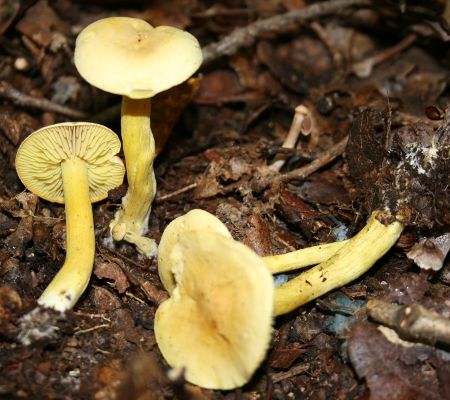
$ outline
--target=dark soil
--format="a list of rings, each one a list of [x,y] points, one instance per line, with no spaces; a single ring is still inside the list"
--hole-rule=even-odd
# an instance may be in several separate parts
[[[301,0],[207,2],[200,0],[152,1],[32,1],[4,0],[0,4],[0,399],[122,399],[450,399],[450,343],[408,344],[366,316],[365,306],[370,298],[403,305],[417,303],[450,319],[450,262],[437,271],[421,269],[405,255],[421,237],[433,238],[448,231],[449,60],[450,10],[443,0],[425,2],[403,1],[358,2],[294,24],[290,21],[254,33],[250,40],[235,38],[236,47],[225,54],[209,45],[254,22],[306,7],[312,3]],[[408,181],[420,186],[419,195],[411,196],[412,215],[424,217],[424,224],[414,217],[396,245],[362,278],[276,320],[271,348],[265,361],[246,387],[230,392],[204,390],[167,375],[168,366],[159,353],[152,328],[157,302],[166,297],[158,278],[156,261],[140,257],[132,246],[122,243],[111,249],[104,244],[110,222],[126,190],[126,183],[94,207],[97,248],[94,274],[88,288],[72,312],[54,321],[57,331],[27,347],[19,342],[19,318],[34,308],[38,297],[65,260],[64,207],[44,201],[25,191],[14,170],[14,156],[21,141],[37,128],[57,122],[87,120],[100,122],[119,132],[120,99],[90,86],[78,74],[72,61],[76,35],[90,22],[108,16],[130,16],[142,18],[154,25],[172,25],[191,31],[204,46],[206,61],[193,83],[172,89],[153,102],[154,134],[173,130],[155,165],[158,190],[151,216],[149,235],[159,241],[164,228],[173,219],[196,207],[207,210],[223,220],[234,237],[265,256],[351,237],[362,227],[370,210],[385,204],[380,193],[395,182],[395,173],[404,157],[405,142],[438,132],[441,160],[431,180],[406,171],[401,190],[409,190]],[[298,106],[302,104],[311,112],[295,149],[281,148]],[[286,160],[280,172],[269,172],[267,167],[280,157]],[[366,65],[371,56],[383,54],[372,69]],[[391,146],[384,145],[391,132],[399,139]],[[345,139],[352,133],[345,155]],[[385,159],[390,160],[388,171],[383,169]]]

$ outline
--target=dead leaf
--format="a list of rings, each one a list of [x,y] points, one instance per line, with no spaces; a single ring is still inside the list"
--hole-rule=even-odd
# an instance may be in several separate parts
[[[348,353],[352,364],[359,378],[365,378],[370,391],[370,400],[394,400],[413,399],[434,400],[441,399],[439,381],[434,368],[428,367],[429,363],[433,363],[435,358],[435,349],[428,346],[405,347],[391,343],[383,335],[374,325],[363,322],[354,324],[348,339]]]
[[[151,126],[155,139],[156,155],[161,152],[181,114],[194,97],[199,89],[200,84],[200,80],[196,78],[192,78],[185,82],[160,93],[152,99],[151,118]]]
[[[245,230],[245,236],[243,239],[243,243],[247,245],[256,252],[259,256],[264,256],[274,254],[273,245],[271,240],[272,234],[268,224],[260,214],[254,213],[249,216],[248,221],[248,226]]]
[[[197,181],[197,186],[194,192],[194,197],[197,199],[202,199],[206,198],[213,197],[222,192],[223,186],[218,183],[217,177],[221,174],[222,170],[221,165],[213,160],[208,167],[206,174],[200,177]]]
[[[270,356],[269,361],[269,366],[276,369],[289,369],[298,358],[308,350],[302,347],[292,347],[286,348],[278,348],[274,350]]]
[[[17,329],[15,325],[15,321],[17,318],[17,313],[21,311],[22,307],[22,301],[20,296],[15,290],[8,286],[0,286],[0,329],[1,335],[9,336],[16,334]]]
[[[116,289],[119,293],[123,293],[131,286],[125,274],[122,270],[117,264],[110,262],[105,262],[97,257],[95,264],[94,273],[97,278],[101,279],[105,279],[112,280]]]
[[[35,5],[28,9],[23,18],[16,24],[16,29],[24,35],[27,36],[40,46],[46,48],[53,42],[55,33],[64,33],[68,35],[70,34],[70,27],[63,21],[61,19],[49,5],[47,0],[40,0]]]
[[[420,268],[427,270],[431,269],[432,270],[437,271],[441,269],[444,261],[450,249],[450,232],[440,236],[429,238],[422,238],[412,248],[407,254],[408,258],[413,260]]]
[[[13,145],[17,146],[20,142],[24,140],[26,136],[40,127],[40,123],[28,114],[11,108],[6,106],[0,107],[0,130],[8,139]]]
[[[243,90],[238,81],[236,74],[229,70],[216,70],[204,76],[201,81],[198,94],[195,100],[196,103],[201,104],[220,104],[224,99],[241,94]]]
[[[32,216],[27,216],[22,218],[16,230],[4,240],[4,244],[11,254],[12,255],[19,258],[23,256],[27,245],[31,240],[33,236],[33,231]]]
[[[121,303],[120,299],[108,290],[104,288],[100,287],[94,287],[94,301],[98,313],[104,313],[112,311],[121,307]]]

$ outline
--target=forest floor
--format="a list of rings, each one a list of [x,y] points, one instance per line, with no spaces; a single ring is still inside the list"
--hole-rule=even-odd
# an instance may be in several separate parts
[[[371,191],[371,178],[358,177],[355,168],[355,140],[347,142],[349,135],[374,131],[381,135],[404,128],[429,130],[449,136],[449,9],[444,15],[445,1],[413,2],[351,0],[332,0],[319,3],[296,0],[229,0],[215,3],[201,0],[28,1],[4,0],[0,4],[0,398],[17,399],[355,399],[450,399],[450,345],[422,336],[414,342],[403,340],[409,334],[394,321],[379,323],[372,317],[387,304],[406,306],[420,305],[450,319],[450,267],[448,260],[434,270],[421,268],[406,255],[422,238],[429,238],[423,254],[436,249],[431,239],[442,235],[448,243],[449,216],[432,209],[426,225],[406,227],[398,242],[369,272],[351,283],[276,319],[268,355],[249,383],[240,389],[229,391],[206,390],[167,376],[168,367],[157,346],[152,325],[160,296],[165,296],[158,276],[156,260],[141,257],[132,246],[122,242],[113,249],[105,245],[109,224],[127,188],[126,182],[103,201],[93,205],[97,245],[94,272],[90,284],[74,309],[58,320],[56,334],[27,347],[19,342],[20,318],[36,306],[36,301],[65,259],[65,207],[42,200],[24,190],[13,165],[18,146],[33,130],[58,122],[87,120],[102,123],[120,133],[120,98],[94,88],[81,78],[72,62],[76,36],[89,23],[108,16],[140,17],[155,26],[169,25],[188,30],[200,40],[205,60],[193,82],[162,94],[154,100],[154,131],[173,131],[155,162],[157,193],[150,218],[148,235],[158,242],[165,227],[177,217],[197,207],[215,214],[235,237],[263,256],[283,253],[313,245],[349,238],[359,231],[377,200]],[[301,132],[294,147],[282,147],[289,131]],[[196,85],[195,96],[182,111],[179,98],[189,98]],[[372,144],[367,139],[359,147],[370,153]],[[267,170],[276,160],[282,160],[280,169]],[[368,300],[376,310],[368,317]],[[379,119],[367,117],[368,112],[379,113]],[[302,109],[305,113],[303,123],[297,124]]]

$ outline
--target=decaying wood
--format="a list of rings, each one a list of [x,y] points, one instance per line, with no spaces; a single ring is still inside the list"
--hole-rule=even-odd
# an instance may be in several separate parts
[[[420,304],[402,305],[404,306],[389,303],[376,299],[372,299],[368,302],[367,309],[368,315],[373,319],[390,327],[397,331],[400,336],[430,344],[434,344],[438,343],[450,345],[450,320],[434,311],[430,310]]]

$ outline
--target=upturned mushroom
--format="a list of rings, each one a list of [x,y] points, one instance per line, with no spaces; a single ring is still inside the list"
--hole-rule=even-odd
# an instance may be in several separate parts
[[[156,187],[153,165],[155,154],[155,142],[150,126],[151,97],[182,82],[191,76],[199,67],[202,61],[202,53],[197,39],[187,32],[173,27],[165,26],[154,27],[140,19],[124,17],[112,17],[99,20],[89,25],[78,35],[75,51],[75,64],[82,77],[92,85],[111,93],[122,95],[122,106],[121,129],[124,153],[127,170],[128,190],[126,195],[122,200],[122,207],[116,214],[110,225],[111,235],[115,241],[125,240],[134,244],[139,252],[147,256],[153,256],[157,250],[154,240],[144,236],[148,230],[148,222]]]
[[[185,232],[194,230],[204,232],[206,236],[213,232],[224,236],[231,239],[231,234],[223,223],[217,217],[206,211],[199,209],[193,209],[187,213],[171,221],[164,231],[163,235],[160,241],[158,252],[158,271],[160,279],[165,289],[171,294],[176,286],[176,281],[172,269],[170,260],[172,252],[181,237]]]
[[[273,292],[274,288],[272,278],[260,257],[244,245],[212,229],[211,231],[191,230],[183,231],[177,238],[163,268],[170,269],[174,277],[175,286],[171,291],[171,297],[159,306],[155,318],[155,337],[162,354],[171,367],[184,369],[187,381],[205,388],[229,390],[244,385],[249,380],[264,358],[269,345],[272,327],[273,301]]]
[[[207,236],[212,232],[220,234],[231,239],[231,234],[223,223],[214,215],[206,211],[199,209],[193,209],[185,214],[174,219],[165,229],[159,245],[158,258],[158,271],[162,284],[167,291],[171,294],[176,284],[174,275],[171,270],[169,260],[171,252],[181,236],[188,231],[201,231]],[[348,242],[348,240],[344,241],[318,245],[279,255],[261,257],[266,267],[272,274],[274,274],[295,270],[323,262],[332,256]]]
[[[63,312],[72,308],[87,287],[92,271],[95,253],[95,240],[92,208],[91,203],[107,198],[108,191],[120,185],[125,172],[122,161],[116,155],[120,149],[120,140],[114,132],[104,126],[91,123],[80,122],[56,124],[39,129],[26,138],[18,149],[15,162],[18,175],[26,188],[46,200],[65,204],[66,224],[66,258],[62,267],[38,300],[39,305]]]
[[[383,213],[374,212],[363,229],[351,239],[345,241],[315,246],[276,256],[260,257],[267,269],[274,274],[293,270],[316,264],[316,266],[303,273],[284,284],[275,288],[274,307],[274,315],[276,316],[289,312],[330,291],[343,286],[356,279],[371,268],[395,243],[403,229],[403,225],[397,221],[384,224],[377,220]],[[176,280],[175,273],[171,265],[167,261],[180,238],[189,230],[201,232],[206,239],[211,233],[222,233],[226,228],[221,221],[211,214],[201,210],[193,210],[177,218],[170,223],[164,232],[160,242],[160,254],[158,260],[158,269],[161,281],[170,294]]]

